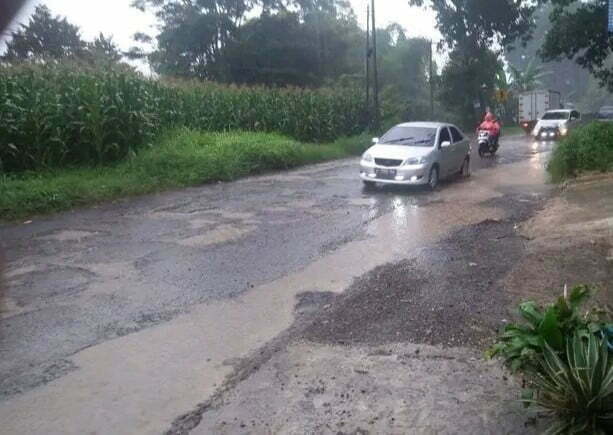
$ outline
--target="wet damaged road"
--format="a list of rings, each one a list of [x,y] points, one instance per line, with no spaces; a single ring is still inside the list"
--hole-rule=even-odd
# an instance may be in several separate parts
[[[514,222],[527,218],[547,193],[543,168],[548,148],[517,137],[505,139],[498,158],[473,161],[473,178],[444,183],[437,192],[392,187],[365,191],[358,179],[355,158],[277,174],[145,197],[35,220],[32,224],[0,226],[0,237],[9,257],[8,311],[0,319],[0,416],[10,433],[159,433],[169,428],[175,419],[212,395],[246,358],[305,318],[299,337],[321,343],[376,343],[399,342],[480,345],[504,315],[504,300],[473,290],[504,273],[520,246],[506,244],[493,256],[501,270],[492,270],[481,260],[503,239],[512,236]],[[402,287],[408,276],[437,291],[407,294]],[[460,333],[447,334],[449,315],[461,324]],[[472,316],[470,303],[482,303],[485,316]],[[382,298],[373,295],[387,288],[394,290]],[[488,246],[471,243],[482,236]],[[493,229],[491,222],[505,222]]]

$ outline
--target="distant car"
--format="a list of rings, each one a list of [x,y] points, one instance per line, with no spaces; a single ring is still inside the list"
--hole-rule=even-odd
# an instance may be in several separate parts
[[[609,122],[613,121],[613,106],[602,106],[597,113],[596,119],[599,121],[608,122]]]
[[[541,140],[554,140],[567,135],[570,130],[574,128],[580,123],[581,117],[580,113],[576,110],[570,109],[548,110],[537,123],[532,131],[532,136]]]
[[[363,154],[360,164],[360,176],[366,186],[372,186],[376,183],[407,185],[427,185],[433,189],[438,185],[440,179],[459,173],[466,177],[470,175],[470,144],[468,139],[456,126],[446,123],[424,122],[413,122],[396,125],[380,138],[373,138],[374,145]]]

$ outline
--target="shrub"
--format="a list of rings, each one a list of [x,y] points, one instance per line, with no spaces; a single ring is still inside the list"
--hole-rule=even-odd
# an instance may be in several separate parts
[[[520,312],[524,323],[508,325],[496,344],[489,352],[490,356],[500,354],[509,368],[523,372],[526,387],[522,396],[526,405],[534,405],[537,410],[544,411],[554,418],[547,432],[553,434],[601,434],[611,433],[613,418],[613,360],[609,354],[612,347],[610,342],[613,330],[609,313],[592,309],[582,314],[581,308],[594,292],[587,286],[578,286],[549,306],[542,308],[531,302],[520,304]]]
[[[153,142],[155,137],[167,130],[180,127],[219,132],[233,130],[277,132],[301,141],[323,142],[360,133],[363,129],[363,99],[358,91],[346,88],[333,90],[275,89],[260,87],[238,87],[191,81],[153,80],[124,69],[98,69],[54,63],[42,65],[0,66],[0,171],[13,172],[44,168],[57,168],[75,165],[96,165],[118,161]]]
[[[527,404],[533,404],[540,410],[545,412],[554,418],[554,422],[546,432],[550,434],[569,434],[604,435],[613,433],[613,360],[610,356],[606,340],[597,338],[593,333],[585,337],[576,332],[567,344],[566,353],[561,355],[549,346],[545,346],[544,355],[540,359],[539,372],[533,377],[533,386],[536,390],[534,397],[526,400]]]
[[[556,146],[549,164],[548,169],[554,181],[561,181],[582,171],[608,171],[613,170],[613,123],[603,122],[595,122],[573,131]]]
[[[577,286],[571,290],[570,294],[562,296],[555,303],[544,308],[531,301],[520,304],[519,312],[524,322],[519,324],[512,323],[507,326],[495,345],[490,350],[487,354],[491,357],[498,355],[502,356],[512,371],[534,369],[538,359],[543,353],[546,344],[559,352],[566,348],[566,339],[579,330],[592,331],[599,330],[602,326],[595,314],[590,312],[583,314],[579,311],[594,291],[588,286]]]

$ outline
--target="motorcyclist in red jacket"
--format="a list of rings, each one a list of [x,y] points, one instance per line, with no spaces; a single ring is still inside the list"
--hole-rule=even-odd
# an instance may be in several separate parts
[[[499,123],[495,116],[489,111],[485,116],[484,121],[479,125],[478,130],[484,130],[489,131],[493,138],[494,143],[498,143],[498,140],[500,136],[500,132],[501,128]]]

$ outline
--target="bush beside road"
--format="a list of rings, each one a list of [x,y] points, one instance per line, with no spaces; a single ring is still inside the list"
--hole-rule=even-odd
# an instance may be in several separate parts
[[[605,172],[613,170],[613,123],[605,122],[594,122],[573,131],[556,146],[548,166],[548,170],[554,182],[559,182],[587,171],[596,171]]]
[[[186,128],[170,132],[160,139],[157,144],[113,166],[88,168],[78,168],[0,176],[0,220],[13,220],[30,216],[69,209],[74,207],[122,197],[217,181],[229,181],[244,176],[274,170],[286,169],[305,164],[340,158],[358,154],[364,149],[368,142],[365,136],[343,138],[329,144],[316,144],[302,143],[274,133],[235,132],[227,133],[207,133]]]

